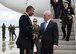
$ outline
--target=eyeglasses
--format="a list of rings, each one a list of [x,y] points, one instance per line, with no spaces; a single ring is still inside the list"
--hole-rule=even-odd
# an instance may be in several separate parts
[[[34,21],[32,22],[36,22],[38,21]]]

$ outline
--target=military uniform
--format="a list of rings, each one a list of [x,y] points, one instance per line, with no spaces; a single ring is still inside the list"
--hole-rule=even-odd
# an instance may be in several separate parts
[[[34,39],[34,43],[36,46],[37,50],[37,54],[40,54],[40,49],[41,45],[40,47],[41,44],[39,36],[38,37],[39,31],[39,25],[33,25],[33,33],[35,37]]]
[[[70,37],[72,25],[74,12],[73,11],[72,7],[68,7],[67,9],[63,8],[62,10],[60,19],[62,20],[62,29],[63,35],[63,39],[65,39],[65,36],[67,41],[68,41]],[[65,29],[65,28],[67,25],[67,35]]]

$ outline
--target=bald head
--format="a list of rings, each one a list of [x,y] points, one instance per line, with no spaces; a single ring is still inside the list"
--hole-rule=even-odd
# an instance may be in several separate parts
[[[43,16],[45,21],[49,20],[51,17],[51,11],[47,10],[45,11],[44,12]]]
[[[44,10],[44,15],[51,15],[51,11],[47,10],[45,12]]]

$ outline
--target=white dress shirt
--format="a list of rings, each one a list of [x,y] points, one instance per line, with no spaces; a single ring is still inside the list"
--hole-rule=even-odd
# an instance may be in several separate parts
[[[58,2],[58,0],[54,0],[54,2]]]
[[[51,19],[49,19],[48,21],[47,19],[47,23],[45,20],[46,24],[46,26],[45,27],[46,29]]]
[[[58,2],[58,0],[55,1]]]

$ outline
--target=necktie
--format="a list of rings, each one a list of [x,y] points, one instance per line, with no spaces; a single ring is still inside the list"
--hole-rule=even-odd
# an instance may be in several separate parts
[[[48,22],[44,22],[44,31],[46,31],[46,23]]]
[[[53,1],[56,3],[56,0]]]

